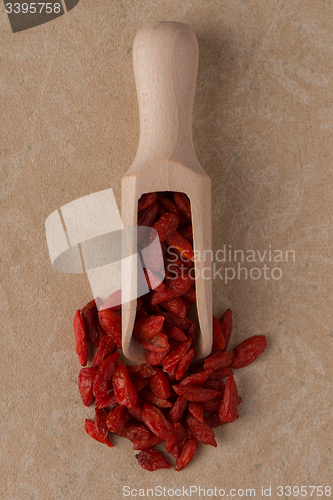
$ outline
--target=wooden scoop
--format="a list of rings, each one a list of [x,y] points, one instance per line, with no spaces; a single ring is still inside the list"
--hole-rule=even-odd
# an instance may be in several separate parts
[[[170,22],[158,22],[145,25],[138,33],[134,41],[133,54],[134,71],[138,96],[140,119],[140,138],[137,154],[131,167],[122,179],[121,193],[122,219],[124,226],[137,226],[138,201],[142,194],[157,191],[175,191],[187,194],[191,202],[196,279],[196,291],[199,326],[195,348],[196,358],[203,358],[211,352],[212,340],[212,290],[211,269],[212,265],[211,238],[211,180],[199,163],[194,150],[192,138],[192,111],[198,64],[198,43],[195,35],[189,27],[182,23]],[[137,269],[135,259],[122,265],[122,334],[123,352],[127,358],[137,362],[145,362],[145,350],[132,335],[136,309],[136,301],[131,293],[137,287]]]

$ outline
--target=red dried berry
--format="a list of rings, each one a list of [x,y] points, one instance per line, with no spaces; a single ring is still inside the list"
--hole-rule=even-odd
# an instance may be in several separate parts
[[[96,428],[95,423],[89,419],[85,419],[85,430],[88,435],[97,441],[102,443],[105,444],[111,448],[113,447],[113,445],[109,438],[103,438]]]
[[[237,410],[239,402],[238,397],[238,392],[237,388],[236,383],[233,376],[231,376],[226,380],[225,388],[221,405],[219,411],[218,415],[222,422],[232,422],[239,417]]]
[[[215,316],[213,316],[213,340],[212,349],[215,350],[221,350],[225,348],[225,339],[222,332],[219,322]]]
[[[107,335],[110,336],[114,343],[118,348],[122,349],[121,316],[116,312],[110,310],[110,309],[100,310],[98,314],[100,324]]]
[[[95,417],[94,422],[97,430],[101,436],[105,439],[108,437],[108,429],[106,424],[106,420],[108,415],[108,413],[106,409],[101,409],[95,408]]]
[[[93,366],[97,367],[103,362],[106,357],[110,355],[115,351],[116,347],[116,346],[113,341],[112,338],[107,335],[104,335],[101,339],[97,350],[95,354],[93,362]]]
[[[150,206],[144,210],[140,211],[138,215],[138,226],[146,226],[150,227],[152,226],[157,213],[158,208],[157,201]]]
[[[108,389],[109,384],[113,375],[114,374],[119,357],[119,352],[115,352],[104,360],[98,368],[97,372],[94,379],[93,389],[93,393],[96,399],[96,405],[99,405],[102,400],[106,397]]]
[[[149,193],[143,194],[140,198],[138,202],[138,209],[139,211],[144,210],[151,206],[156,201],[157,197],[157,193],[155,192],[151,193]]]
[[[194,358],[195,354],[193,349],[190,349],[185,355],[181,361],[178,364],[176,368],[175,375],[176,380],[181,380],[187,371],[191,363]]]
[[[237,369],[247,366],[257,359],[257,358],[265,349],[267,345],[267,340],[265,335],[255,335],[245,340],[240,344],[233,350],[234,354],[234,358],[231,364],[230,363],[230,368]]]
[[[96,303],[97,299],[94,299],[87,304],[87,305],[83,307],[81,312],[83,321],[85,325],[87,338],[98,348],[101,338],[104,336],[104,332],[99,323],[98,316],[98,312]]]
[[[180,385],[184,385],[201,386],[209,379],[212,377],[213,371],[212,369],[208,369],[206,370],[197,372],[190,375],[186,377],[180,381]]]
[[[197,450],[198,444],[196,438],[192,437],[186,441],[180,451],[179,457],[177,458],[175,466],[175,471],[179,471],[185,468],[191,461],[194,457],[195,454]]]
[[[130,408],[135,406],[137,401],[137,393],[133,384],[130,379],[127,369],[124,363],[120,361],[113,375],[112,380],[112,384],[114,392],[119,404]]]
[[[184,413],[187,406],[187,399],[183,396],[178,396],[173,406],[168,415],[168,420],[169,418],[170,422],[174,423],[180,420],[180,419]]]
[[[150,388],[155,395],[157,397],[161,399],[166,399],[170,398],[171,392],[169,382],[166,376],[163,372],[162,370],[158,370],[156,374],[151,377],[149,381]]]
[[[95,398],[93,391],[93,385],[95,376],[97,372],[97,368],[93,367],[85,367],[80,370],[78,378],[78,385],[80,394],[84,405],[88,407],[91,405]]]
[[[233,360],[234,356],[234,355],[233,351],[217,351],[205,359],[204,364],[204,369],[206,370],[210,369],[217,370],[224,367],[229,366],[230,366]]]
[[[172,387],[177,394],[185,397],[188,401],[197,402],[202,402],[210,400],[222,396],[222,393],[216,390],[203,388],[190,385],[173,385]]]
[[[157,231],[158,236],[160,241],[161,242],[165,241],[167,237],[171,236],[177,228],[179,223],[179,218],[174,214],[165,212],[158,220],[158,221],[153,224],[152,228]]]
[[[153,449],[148,449],[146,450],[142,450],[139,454],[135,455],[137,459],[140,466],[146,470],[153,471],[165,468],[170,470],[171,464],[167,458],[160,451]]]
[[[80,310],[77,310],[75,316],[74,315],[73,326],[75,336],[76,346],[76,352],[78,356],[81,366],[86,366],[88,359],[88,349],[87,345],[86,332],[84,323],[82,319]]]
[[[232,311],[229,309],[225,311],[219,322],[221,329],[223,335],[225,340],[225,350],[228,346],[229,342],[232,332]]]
[[[141,318],[135,322],[133,331],[133,335],[137,338],[141,340],[149,340],[155,335],[159,333],[163,328],[164,318],[165,317],[161,316],[152,315]]]
[[[117,433],[121,432],[125,426],[128,420],[129,416],[127,408],[123,406],[115,405],[109,412],[106,421],[107,428],[112,432]]]
[[[160,438],[164,440],[170,440],[174,438],[173,426],[170,422],[158,408],[151,404],[145,403],[143,409],[143,416],[146,424],[149,429],[156,435]]]
[[[203,403],[197,402],[189,402],[187,406],[187,408],[192,415],[198,420],[202,422],[204,422],[203,416],[204,412],[204,407]]]
[[[212,430],[208,425],[202,422],[199,422],[196,418],[192,417],[188,417],[186,422],[195,438],[202,443],[217,447],[216,439]]]

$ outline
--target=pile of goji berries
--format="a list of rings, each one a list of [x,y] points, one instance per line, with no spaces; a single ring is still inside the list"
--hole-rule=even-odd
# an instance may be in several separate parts
[[[76,312],[73,322],[76,342],[76,349],[82,368],[79,373],[78,384],[84,406],[95,404],[95,421],[85,419],[85,430],[89,436],[113,448],[109,433],[128,438],[133,444],[133,449],[139,451],[136,457],[140,466],[149,471],[171,467],[171,463],[165,454],[153,447],[164,440],[165,450],[175,458],[175,470],[179,471],[186,467],[195,455],[199,442],[217,447],[213,428],[238,419],[238,406],[241,402],[232,370],[250,365],[266,348],[266,337],[258,334],[247,339],[232,350],[227,351],[232,329],[232,314],[229,308],[219,321],[213,315],[213,338],[212,353],[204,361],[193,364],[196,335],[196,324],[187,317],[195,302],[195,281],[192,275],[194,255],[191,242],[192,233],[190,203],[186,195],[179,193],[150,193],[142,196],[139,202],[138,225],[152,227],[156,230],[162,247],[165,276],[163,282],[158,278],[159,264],[144,271],[151,291],[137,300],[137,313],[133,333],[139,343],[146,348],[146,362],[136,366],[127,366],[119,357],[121,348],[121,305],[110,306],[110,298],[98,309],[95,299]],[[88,351],[94,347],[95,351],[92,364],[88,367]],[[120,304],[120,291],[115,294]]]

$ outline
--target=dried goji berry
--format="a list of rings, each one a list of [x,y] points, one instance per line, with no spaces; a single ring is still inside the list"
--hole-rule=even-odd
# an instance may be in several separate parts
[[[116,347],[112,339],[112,338],[107,335],[104,335],[101,339],[97,350],[95,354],[93,362],[93,366],[98,367],[105,358],[110,355],[115,351]]]
[[[174,233],[166,238],[166,241],[170,247],[175,248],[175,249],[180,255],[185,257],[187,259],[194,261],[194,255],[192,246],[190,242],[183,236],[178,232],[174,230]]]
[[[110,310],[110,309],[100,310],[98,314],[101,326],[107,335],[111,337],[114,343],[118,348],[122,349],[121,316],[116,312]]]
[[[146,425],[135,423],[127,423],[123,429],[118,433],[120,436],[128,439],[134,444],[136,444],[145,439],[149,439],[153,434],[152,433],[146,426]]]
[[[153,224],[152,228],[157,232],[160,242],[165,241],[167,237],[171,236],[177,228],[179,224],[179,217],[174,214],[167,212],[161,216],[158,221]]]
[[[219,322],[221,329],[223,335],[225,340],[225,350],[228,346],[229,342],[232,332],[232,311],[229,309],[225,311]]]
[[[125,426],[128,420],[129,416],[127,408],[123,406],[117,405],[110,410],[107,416],[106,423],[108,430],[115,433],[120,433]]]
[[[146,362],[153,366],[161,364],[163,360],[166,356],[170,350],[159,352],[148,350],[145,353]]]
[[[142,195],[138,201],[138,211],[144,210],[145,209],[149,207],[155,202],[157,198],[157,193],[155,192],[151,192],[153,193],[147,193]]]
[[[186,215],[186,216],[190,222],[191,216],[191,209],[190,202],[186,195],[183,193],[175,192],[174,195],[174,201],[177,206],[182,214]]]
[[[184,275],[179,275],[174,279],[167,282],[165,290],[160,292],[156,291],[153,294],[152,301],[152,305],[154,305],[174,299],[185,293],[190,289],[191,285],[191,280],[190,276],[186,273],[182,274]]]
[[[192,415],[198,420],[202,422],[205,420],[203,420],[204,408],[203,403],[197,402],[189,402],[187,406],[187,408]]]
[[[95,376],[97,372],[97,368],[93,367],[85,367],[80,370],[78,378],[78,385],[80,394],[84,405],[88,407],[91,405],[95,398],[93,392],[93,384]]]
[[[187,338],[183,330],[178,327],[174,326],[172,326],[167,332],[169,339],[174,339],[180,342],[185,341]]]
[[[142,439],[137,441],[133,446],[134,451],[135,450],[146,450],[150,448],[153,448],[154,446],[162,441],[159,437],[151,433],[151,436]]]
[[[233,376],[231,376],[226,380],[225,388],[221,405],[219,411],[218,415],[222,422],[232,422],[238,418],[239,416],[237,412],[238,404],[238,392],[236,383]]]
[[[163,329],[164,317],[162,316],[150,315],[152,316],[147,316],[140,319],[135,322],[133,331],[133,335],[137,338],[141,340],[149,340],[155,335],[159,333]]]
[[[156,396],[161,399],[166,399],[170,398],[171,392],[169,382],[166,376],[163,372],[162,370],[157,370],[157,373],[150,378],[149,382],[150,388],[155,395]]]
[[[175,445],[180,445],[178,446],[182,447],[186,440],[186,432],[183,425],[179,422],[175,422],[171,425],[173,425],[175,440]]]
[[[127,369],[124,363],[120,361],[112,377],[112,383],[115,395],[120,405],[128,407],[134,407],[137,401],[137,393],[133,384],[130,379]]]
[[[101,339],[104,335],[104,332],[99,323],[98,318],[98,312],[96,302],[97,299],[94,299],[87,304],[87,305],[83,307],[81,312],[83,321],[85,325],[87,337],[97,348]]]
[[[213,338],[212,349],[215,350],[221,350],[225,348],[225,339],[222,332],[219,322],[215,316],[213,316]]]
[[[88,361],[88,351],[86,335],[85,326],[79,309],[74,316],[73,327],[75,336],[76,346],[76,353],[78,356],[81,366],[85,366]]]
[[[146,226],[150,227],[152,226],[157,213],[158,208],[157,201],[150,206],[144,210],[140,211],[138,215],[138,226]]]
[[[234,356],[234,355],[233,351],[216,351],[216,352],[207,357],[204,362],[204,368],[205,370],[210,369],[217,370],[224,367],[229,366],[230,366],[233,360]]]
[[[117,404],[117,399],[115,395],[113,390],[111,391],[100,399],[98,404],[98,408],[103,408],[112,407]]]
[[[95,408],[95,417],[94,422],[97,430],[101,436],[105,439],[108,437],[108,429],[106,424],[106,420],[108,415],[108,413],[106,409],[101,409]]]
[[[265,349],[267,344],[267,340],[265,335],[255,335],[245,340],[240,344],[233,350],[234,354],[234,358],[229,368],[238,369],[247,366],[257,359],[257,358]]]
[[[187,406],[187,400],[186,398],[182,396],[178,396],[173,406],[168,414],[168,419],[173,423],[179,421],[182,416],[184,413]]]
[[[102,400],[106,397],[108,389],[109,383],[115,371],[116,367],[119,357],[119,352],[116,352],[106,358],[100,365],[95,376],[93,386],[93,393],[96,399],[96,404],[98,407]]]
[[[114,446],[113,445],[109,438],[105,438],[101,436],[96,427],[94,422],[88,419],[85,419],[85,430],[88,435],[99,442],[103,443],[112,448]]]
[[[168,212],[174,214],[180,219],[181,217],[181,213],[178,207],[169,199],[162,195],[158,194],[157,199],[157,203],[158,203],[160,207],[162,207],[165,212]]]
[[[187,338],[187,340],[183,342],[179,343],[179,345],[170,350],[166,357],[162,360],[163,370],[168,373],[171,373],[176,366],[183,357],[189,350],[192,342],[192,338]]]
[[[180,451],[179,457],[177,458],[175,466],[175,471],[179,471],[183,469],[190,463],[194,456],[197,450],[198,444],[196,438],[192,437],[186,441]]]
[[[184,301],[179,297],[177,297],[174,299],[159,303],[163,308],[181,318],[185,318],[186,314],[186,305]]]
[[[156,374],[157,370],[153,368],[150,364],[146,363],[141,363],[140,365],[130,366],[127,367],[129,375],[132,377],[143,378],[149,378]]]
[[[212,430],[208,425],[204,423],[199,421],[193,417],[189,417],[185,420],[195,438],[202,443],[217,447],[216,439]]]
[[[155,351],[158,352],[164,352],[170,349],[169,340],[167,335],[163,330],[153,336],[150,340],[144,340],[138,339],[138,342],[144,347],[149,350]]]
[[[202,386],[206,381],[212,377],[213,371],[212,369],[208,369],[206,370],[191,374],[180,381],[180,385],[187,385]]]
[[[143,409],[143,416],[146,424],[149,429],[156,435],[160,438],[164,440],[169,440],[174,438],[173,426],[159,409],[153,405],[145,402]]]
[[[186,329],[190,328],[193,323],[189,318],[182,318],[173,314],[173,313],[161,311],[162,312],[160,314],[164,317],[166,322],[171,324],[172,325],[176,326],[181,329]]]
[[[177,394],[185,397],[188,401],[197,402],[202,402],[222,396],[222,392],[211,389],[208,389],[191,385],[173,385],[172,387]]]
[[[193,349],[190,349],[178,364],[176,368],[175,375],[176,380],[179,380],[184,376],[188,369],[191,363],[194,358],[195,354]]]
[[[135,455],[137,459],[140,466],[146,470],[150,471],[154,471],[160,469],[167,468],[165,469],[170,469],[171,465],[170,461],[160,451],[153,449],[148,449],[146,450],[142,450],[139,454]]]
[[[219,427],[219,426],[223,425],[224,422],[222,422],[217,413],[213,413],[209,415],[204,415],[204,423],[210,427],[213,428]]]

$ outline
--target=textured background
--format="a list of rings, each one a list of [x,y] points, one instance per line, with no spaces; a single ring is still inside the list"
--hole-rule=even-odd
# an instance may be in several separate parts
[[[7,500],[44,499],[121,499],[124,484],[134,488],[159,485],[170,487],[196,485],[203,487],[256,488],[259,498],[261,486],[328,485],[332,478],[332,239],[332,58],[333,42],[332,5],[330,1],[280,0],[261,2],[250,0],[159,2],[152,1],[104,2],[82,0],[70,13],[39,27],[13,34],[2,3],[0,7],[1,187],[0,258],[1,370],[0,497]],[[150,473],[138,468],[130,443],[116,439],[112,450],[86,437],[83,427],[84,418],[92,413],[81,404],[76,383],[79,366],[74,350],[72,319],[74,311],[92,298],[86,276],[58,274],[51,267],[44,232],[44,219],[60,206],[86,194],[113,187],[119,203],[120,179],[134,159],[138,142],[139,124],[131,55],[133,37],[144,23],[159,20],[174,20],[190,24],[199,39],[200,57],[193,125],[194,144],[200,162],[212,178],[213,198],[214,250],[224,248],[261,251],[294,250],[296,258],[278,264],[264,260],[268,267],[281,267],[282,279],[239,279],[214,281],[214,313],[218,316],[229,306],[235,315],[232,345],[257,332],[268,336],[268,348],[256,363],[235,374],[242,400],[239,420],[216,430],[218,449],[201,445],[196,458],[181,474],[172,470]],[[247,263],[244,267],[262,267],[263,263]],[[236,267],[235,261],[220,266]]]

